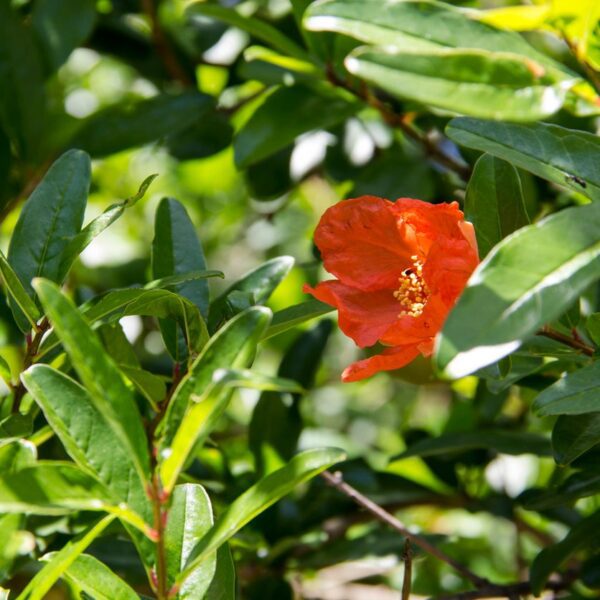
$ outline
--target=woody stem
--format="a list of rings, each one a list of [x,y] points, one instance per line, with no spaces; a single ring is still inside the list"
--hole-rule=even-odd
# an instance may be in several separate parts
[[[581,352],[589,356],[594,356],[594,349],[583,342],[579,340],[559,332],[548,326],[545,326],[538,331],[537,335],[543,336],[554,340]]]
[[[486,579],[479,576],[419,535],[411,532],[400,520],[344,481],[341,472],[333,473],[325,470],[321,475],[329,485],[344,494],[357,504],[368,511],[377,519],[404,536],[421,549],[449,565],[477,588],[485,588],[491,584]]]

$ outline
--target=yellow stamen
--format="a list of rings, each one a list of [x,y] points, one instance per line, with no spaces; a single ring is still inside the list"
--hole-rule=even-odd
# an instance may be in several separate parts
[[[413,267],[405,269],[399,279],[399,288],[393,292],[393,296],[400,302],[402,309],[397,317],[409,316],[416,317],[422,314],[428,299],[429,294],[429,290],[422,276],[423,268],[423,263],[419,261],[417,255],[412,255]]]

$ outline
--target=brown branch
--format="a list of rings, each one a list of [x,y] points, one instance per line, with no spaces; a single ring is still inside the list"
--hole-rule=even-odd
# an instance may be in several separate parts
[[[581,352],[589,356],[594,356],[594,349],[583,342],[579,340],[559,332],[546,325],[537,334],[554,340]]]
[[[499,584],[490,584],[473,591],[469,591],[438,597],[434,600],[476,600],[486,598],[518,598],[524,595],[532,594],[532,587],[530,582],[525,581],[523,582],[503,585]],[[557,592],[567,589],[571,584],[574,578],[572,575],[564,579],[556,581],[548,581],[545,586],[545,590]]]
[[[321,475],[328,484],[350,498],[357,504],[368,511],[376,518],[410,540],[416,546],[449,565],[466,579],[478,588],[482,588],[491,585],[485,578],[480,577],[472,572],[466,567],[454,559],[422,537],[411,532],[401,521],[344,481],[341,472],[332,473],[325,470]]]
[[[410,600],[412,581],[412,552],[410,538],[407,537],[405,543],[403,555],[404,569],[402,591],[402,600]]]
[[[27,343],[25,357],[24,356],[22,371],[27,370],[34,362],[41,342],[44,335],[50,326],[46,317],[44,317],[37,327],[33,334],[27,334]],[[12,413],[15,414],[19,412],[21,402],[26,390],[22,382],[20,381],[13,389],[13,396]]]
[[[142,0],[142,4],[143,10],[150,22],[153,43],[160,58],[168,74],[176,81],[189,88],[193,83],[188,74],[181,65],[163,29],[159,19],[157,7],[154,0]]]
[[[399,129],[408,137],[420,145],[431,159],[459,175],[465,181],[469,180],[471,173],[471,167],[446,153],[430,138],[421,132],[413,125],[409,121],[406,115],[398,114],[378,98],[363,84],[358,89],[338,77],[333,68],[329,66],[326,73],[328,81],[334,85],[343,88],[378,111],[386,123],[392,127]]]

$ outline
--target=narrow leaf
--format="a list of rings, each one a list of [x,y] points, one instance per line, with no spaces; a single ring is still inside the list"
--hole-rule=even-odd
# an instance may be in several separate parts
[[[213,524],[212,507],[208,496],[204,488],[197,484],[183,484],[175,487],[165,535],[165,547],[167,559],[167,573],[169,588],[174,584],[178,575],[183,568],[196,541],[208,532]],[[178,597],[182,600],[203,600],[212,580],[216,567],[216,556],[211,556],[196,568],[182,585],[178,592]]]
[[[447,136],[459,144],[494,155],[538,176],[595,200],[600,200],[600,172],[597,167],[597,157],[600,152],[600,139],[596,135],[582,131],[568,129],[552,124],[538,123],[529,125],[509,123],[492,123],[469,118],[456,118],[451,121],[446,129]]]
[[[36,277],[44,277],[60,284],[64,275],[60,267],[63,256],[72,238],[78,234],[82,225],[90,183],[91,165],[89,156],[78,150],[71,150],[62,155],[51,167],[24,205],[14,230],[8,250],[8,260],[28,294],[33,298],[32,280]],[[27,321],[18,306],[11,303],[18,324],[24,332],[28,327]]]
[[[595,413],[575,415],[563,415],[558,418],[554,426],[552,434],[552,442],[554,450],[554,457],[557,463],[561,465],[567,465],[586,452],[598,444],[600,444],[600,413],[596,412]]]
[[[303,323],[328,313],[334,310],[331,306],[325,304],[317,300],[310,300],[305,302],[286,308],[274,313],[271,324],[263,336],[263,340],[273,337]]]
[[[502,358],[518,348],[525,339],[536,333],[540,327],[556,318],[568,308],[590,284],[598,278],[600,258],[600,205],[595,203],[561,211],[535,224],[521,229],[498,244],[476,270],[449,316],[437,341],[436,355],[437,365],[447,376],[456,378],[469,374]]]
[[[60,291],[55,285],[40,278],[36,283],[36,289],[43,305],[58,335],[70,356],[75,369],[89,393],[98,411],[104,415],[114,433],[129,452],[142,481],[147,481],[149,470],[149,458],[145,432],[134,397],[125,384],[116,366],[103,349],[96,333],[90,328],[85,319],[72,303]]]
[[[490,155],[485,154],[477,162],[467,187],[465,202],[465,218],[474,224],[480,256],[485,257],[493,247],[509,234],[530,223],[525,207],[521,184],[518,172],[511,164]]]
[[[310,479],[334,464],[344,460],[345,456],[343,451],[335,449],[313,449],[301,453],[296,456],[284,467],[272,473],[258,482],[235,500],[219,517],[212,528],[194,547],[189,557],[185,568],[178,579],[180,582],[184,581],[196,567],[240,530],[245,525],[282,497],[288,494],[299,485]]]
[[[27,586],[17,598],[17,600],[43,600],[47,593],[61,576],[85,550],[104,530],[114,519],[114,516],[109,515],[105,517],[85,532],[77,536],[70,541],[58,552],[54,554],[50,560],[31,580]]]

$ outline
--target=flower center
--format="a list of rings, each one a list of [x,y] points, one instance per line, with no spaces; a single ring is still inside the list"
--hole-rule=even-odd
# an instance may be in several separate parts
[[[418,260],[418,256],[415,255],[410,257],[413,262],[413,266],[404,270],[399,278],[399,288],[393,292],[394,297],[398,300],[402,309],[397,317],[409,316],[416,317],[422,314],[429,295],[429,290],[422,276],[423,267],[423,263]]]

